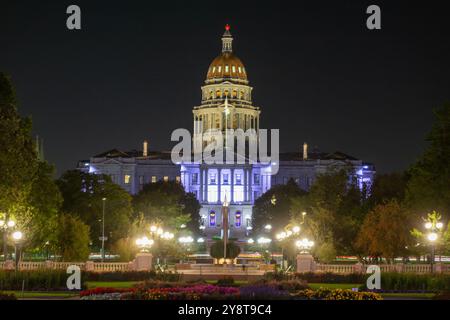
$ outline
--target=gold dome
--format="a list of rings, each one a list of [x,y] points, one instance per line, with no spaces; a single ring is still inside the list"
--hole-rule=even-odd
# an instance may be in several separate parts
[[[248,83],[246,71],[244,66],[242,62],[232,51],[232,43],[233,39],[229,30],[230,28],[228,24],[225,28],[226,30],[222,38],[222,53],[212,61],[207,72],[206,83],[215,83],[224,81],[228,81],[242,83]]]

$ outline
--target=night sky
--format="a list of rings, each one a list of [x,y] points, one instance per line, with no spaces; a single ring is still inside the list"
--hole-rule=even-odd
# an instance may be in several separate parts
[[[152,150],[167,150],[171,149],[170,134],[177,127],[192,129],[192,107],[200,104],[200,87],[203,83],[209,63],[220,53],[224,24],[229,23],[234,37],[233,50],[246,67],[253,90],[254,105],[261,107],[261,128],[280,128],[281,151],[299,151],[305,141],[323,151],[341,151],[375,164],[379,172],[403,171],[420,155],[426,145],[424,139],[432,124],[432,109],[450,100],[450,11],[446,11],[442,1],[319,1],[147,1],[27,1],[3,1],[0,5],[0,70],[10,74],[18,93],[20,114],[33,116],[34,132],[45,139],[45,158],[56,165],[59,174],[76,166],[77,161],[113,148],[126,150],[140,149],[144,139],[148,139]],[[71,4],[80,5],[82,12],[82,31],[69,31],[66,27],[66,7]],[[378,4],[382,11],[382,30],[371,31],[366,28],[366,9],[369,4]]]

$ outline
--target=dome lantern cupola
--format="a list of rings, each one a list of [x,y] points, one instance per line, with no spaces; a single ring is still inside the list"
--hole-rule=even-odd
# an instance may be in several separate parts
[[[230,26],[227,24],[225,27],[225,31],[223,36],[222,39],[222,44],[223,44],[222,48],[222,52],[232,52],[232,43],[233,39],[230,32]]]
[[[232,46],[233,38],[230,31],[230,27],[227,23],[225,27],[225,31],[222,37],[222,51],[220,55],[213,60],[209,67],[205,83],[208,84],[220,83],[227,81],[237,84],[242,84],[247,85],[248,83],[246,71],[242,62],[232,51]]]

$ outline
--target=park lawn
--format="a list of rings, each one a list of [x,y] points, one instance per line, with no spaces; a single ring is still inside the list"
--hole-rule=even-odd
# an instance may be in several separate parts
[[[92,289],[100,287],[107,288],[131,288],[136,284],[140,282],[138,281],[111,281],[107,282],[99,281],[90,281],[86,282],[87,289]]]
[[[362,285],[361,284],[337,283],[308,283],[309,287],[314,290],[316,290],[322,287],[322,288],[333,289],[347,289],[358,288]]]
[[[404,298],[423,299],[432,299],[435,295],[435,293],[383,293],[380,295],[384,298]]]
[[[23,298],[49,298],[53,297],[58,298],[68,298],[76,296],[80,295],[79,294],[78,292],[60,291],[56,292],[52,292],[44,291],[46,292],[30,291],[24,291],[22,294],[22,291],[4,291],[2,292],[9,293],[14,293],[15,295],[18,299]]]

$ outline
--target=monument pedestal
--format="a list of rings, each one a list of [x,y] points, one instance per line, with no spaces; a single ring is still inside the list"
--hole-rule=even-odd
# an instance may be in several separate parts
[[[297,256],[297,272],[299,273],[314,272],[315,270],[315,264],[313,256],[310,254],[300,254],[298,255]]]
[[[152,261],[153,257],[151,253],[146,253],[142,252],[144,253],[138,253],[135,258],[134,261],[134,270],[137,271],[151,271],[152,269]]]

